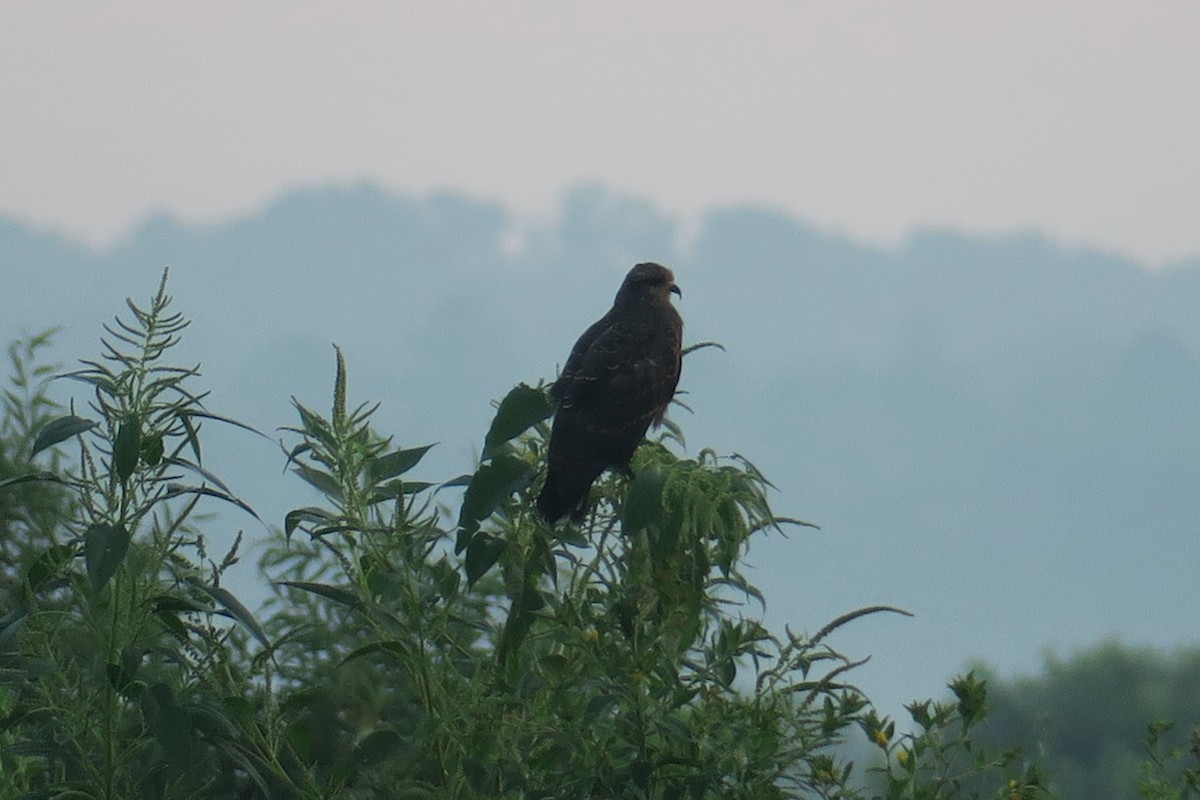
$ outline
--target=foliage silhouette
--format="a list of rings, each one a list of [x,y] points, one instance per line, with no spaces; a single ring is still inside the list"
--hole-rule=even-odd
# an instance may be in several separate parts
[[[1115,641],[1106,641],[1063,658],[1047,656],[1039,675],[992,681],[992,711],[978,738],[983,742],[1020,742],[1053,779],[1064,800],[1100,800],[1133,796],[1140,785],[1175,786],[1178,794],[1152,794],[1156,797],[1200,796],[1200,672],[1200,649],[1183,649],[1171,654],[1125,646]]]
[[[500,404],[474,472],[443,482],[414,479],[431,444],[398,445],[370,425],[376,404],[350,404],[346,361],[337,350],[332,407],[327,416],[296,400],[297,423],[283,429],[285,465],[321,498],[293,509],[269,535],[258,563],[274,594],[254,613],[221,583],[239,557],[240,533],[220,559],[209,556],[201,502],[250,510],[202,461],[203,428],[211,423],[241,424],[204,408],[198,368],[173,366],[168,358],[188,323],[170,308],[165,275],[153,300],[107,328],[101,357],[66,375],[92,390],[86,410],[54,409],[19,367],[15,385],[32,393],[6,395],[5,443],[40,452],[0,485],[18,529],[39,532],[4,572],[7,605],[0,630],[0,797],[463,798],[847,798],[872,796],[863,774],[880,777],[886,798],[1033,797],[1044,791],[1038,775],[1015,754],[988,756],[970,738],[986,712],[986,686],[970,674],[954,682],[955,701],[913,703],[914,733],[898,733],[852,682],[859,663],[830,644],[841,626],[889,607],[854,610],[808,634],[768,631],[754,613],[767,601],[741,570],[750,541],[807,523],[774,514],[767,479],[745,458],[680,454],[681,430],[672,424],[638,450],[631,478],[608,474],[597,485],[581,527],[546,527],[531,509],[543,472],[550,406],[543,386],[518,385]],[[839,746],[861,731],[885,758],[864,771]]]

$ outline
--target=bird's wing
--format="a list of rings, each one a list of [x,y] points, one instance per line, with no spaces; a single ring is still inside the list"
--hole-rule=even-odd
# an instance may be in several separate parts
[[[587,394],[595,380],[597,362],[602,355],[610,351],[613,337],[611,329],[620,322],[611,310],[587,329],[576,342],[559,377],[550,389],[551,396],[563,407],[568,408],[576,404],[582,396]]]
[[[656,326],[629,319],[603,320],[587,330],[573,351],[559,384],[554,387],[562,408],[589,407],[595,415],[595,422],[602,428],[634,425],[649,417],[659,418],[674,392],[679,374],[678,356],[672,349],[670,341],[663,341]]]

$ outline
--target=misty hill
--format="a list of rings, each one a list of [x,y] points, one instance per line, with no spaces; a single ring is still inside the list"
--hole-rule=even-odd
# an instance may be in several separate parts
[[[753,554],[774,622],[812,630],[840,612],[873,602],[893,603],[917,612],[916,620],[872,618],[839,639],[851,653],[875,654],[862,680],[895,714],[910,697],[932,694],[968,658],[980,657],[1002,669],[1035,667],[1041,646],[1084,644],[1108,635],[1159,645],[1199,639],[1194,591],[1200,553],[1200,262],[1153,274],[1117,257],[1059,246],[1031,232],[988,239],[942,231],[917,233],[896,249],[874,248],[773,211],[744,207],[713,209],[683,242],[679,222],[651,205],[593,186],[567,193],[555,220],[519,225],[502,206],[448,194],[414,199],[362,186],[292,192],[249,217],[204,226],[156,216],[103,252],[12,220],[0,220],[0,272],[4,277],[3,337],[65,323],[57,349],[63,361],[95,355],[100,323],[122,309],[124,297],[151,295],[163,265],[170,264],[177,308],[194,319],[182,357],[203,362],[213,408],[267,430],[291,422],[290,395],[324,408],[332,379],[332,341],[347,354],[353,397],[383,400],[378,425],[406,445],[439,441],[426,478],[447,478],[469,467],[490,419],[489,403],[519,380],[551,379],[578,332],[607,309],[622,274],[637,260],[659,260],[673,267],[684,292],[685,341],[720,340],[729,349],[689,355],[681,384],[694,415],[676,409],[692,450],[709,445],[751,457],[780,488],[777,509],[818,522],[824,530],[762,541]],[[270,520],[306,500],[299,482],[261,478],[282,470],[282,456],[263,441],[223,433],[207,457]]]

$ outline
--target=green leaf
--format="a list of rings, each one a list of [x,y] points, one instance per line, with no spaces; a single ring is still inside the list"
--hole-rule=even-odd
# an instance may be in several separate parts
[[[733,657],[729,656],[717,663],[716,668],[716,676],[719,683],[726,689],[730,689],[736,677],[737,664]]]
[[[332,499],[341,500],[343,496],[341,488],[337,480],[327,472],[297,463],[291,470],[316,489]]]
[[[469,486],[473,477],[473,473],[466,473],[446,481],[439,485],[438,491],[444,488],[457,488]]]
[[[136,416],[131,416],[121,423],[114,444],[113,457],[114,467],[120,480],[125,481],[130,477],[136,468],[140,456],[141,434],[140,423]]]
[[[72,415],[68,415],[54,420],[46,424],[38,434],[34,441],[31,458],[41,451],[67,439],[85,432],[95,426],[96,422]]]
[[[130,535],[124,527],[98,523],[89,526],[84,535],[84,551],[86,568],[93,587],[98,591],[109,581],[123,561],[130,542]]]
[[[165,631],[183,646],[190,646],[190,632],[188,628],[174,611],[157,611],[154,616]]]
[[[194,576],[188,576],[187,582],[213,599],[225,609],[236,620],[244,625],[249,631],[265,648],[270,649],[271,645],[265,633],[251,613],[234,595],[224,588],[207,586]]]
[[[41,471],[7,479],[0,481],[0,489],[23,483],[39,481],[57,483],[65,485],[70,485],[67,481],[63,480],[53,473],[46,471]]]
[[[165,499],[187,495],[195,495],[212,497],[234,505],[261,521],[259,515],[248,505],[243,501],[233,496],[206,486],[193,487],[169,484],[166,492],[161,496]]]
[[[394,640],[384,640],[369,644],[356,649],[346,656],[338,666],[343,666],[354,660],[376,654],[386,655],[397,663],[402,664],[412,656],[412,652],[401,642]]]
[[[31,593],[36,593],[60,574],[64,566],[75,554],[73,548],[65,545],[52,545],[38,555],[30,565],[25,575],[25,584]]]
[[[358,745],[355,751],[354,760],[359,766],[370,766],[404,753],[411,749],[411,745],[395,731],[389,730],[377,730],[365,737]]]
[[[230,695],[222,698],[222,703],[238,723],[248,728],[254,724],[256,718],[254,705],[251,701],[239,696]]]
[[[289,540],[295,529],[305,522],[313,522],[325,524],[334,518],[330,512],[317,507],[304,507],[289,511],[285,517],[285,538]]]
[[[923,729],[928,730],[932,724],[932,717],[930,712],[931,700],[920,701],[916,701],[904,706],[908,711],[914,722]]]
[[[178,413],[181,418],[194,418],[209,419],[234,426],[255,434],[270,441],[270,437],[254,428],[231,418],[223,416],[202,410],[194,409],[183,409]]]
[[[197,464],[178,456],[165,459],[167,463],[194,472],[226,494],[233,494],[230,490],[218,476]],[[143,441],[143,455],[145,455],[146,441],[152,441],[158,438],[159,457],[161,457],[161,449],[162,445],[160,437],[153,437]]]
[[[958,676],[950,683],[950,687],[958,700],[958,711],[962,718],[965,728],[971,725],[978,719],[985,717],[987,692],[986,681],[976,678],[973,669],[964,676]]]
[[[444,557],[433,565],[435,576],[435,587],[437,594],[444,598],[451,598],[457,593],[461,579],[461,575]]]
[[[311,443],[303,442],[293,447],[291,451],[287,451],[287,459],[286,464],[290,464],[298,459],[299,456],[311,451],[315,448]],[[298,429],[285,427],[280,429],[287,431],[300,434],[304,432]]]
[[[431,488],[434,484],[428,482],[414,481],[394,480],[379,486],[369,499],[371,505],[395,500],[402,495],[414,495]]]
[[[23,605],[15,608],[2,618],[0,618],[0,647],[5,646],[10,639],[16,634],[23,625],[29,615],[29,609]]]
[[[136,677],[141,665],[141,653],[132,647],[126,647],[121,650],[119,663],[109,662],[105,670],[111,686],[119,692],[125,693]]]
[[[554,413],[555,405],[547,392],[522,383],[510,390],[500,404],[485,439],[483,458],[490,458],[499,446],[511,440],[538,423],[548,418]]]
[[[622,526],[624,535],[631,536],[652,525],[657,526],[662,522],[662,495],[666,480],[666,473],[658,467],[649,467],[640,471],[631,484],[624,504]]]
[[[320,583],[304,581],[277,581],[274,585],[291,587],[319,595],[351,608],[356,608],[362,605],[359,595],[348,588],[338,587]]]
[[[327,689],[317,687],[312,687],[289,691],[283,695],[279,703],[279,710],[285,715],[291,715],[297,712],[303,712],[328,701]]]
[[[293,403],[301,419],[301,429],[288,429],[300,433],[306,437],[318,441],[327,449],[332,450],[336,448],[336,438],[330,425],[323,417],[306,407],[293,397]]]
[[[435,445],[431,445],[395,451],[373,460],[368,465],[368,473],[373,484],[401,475],[417,465],[429,449]]]
[[[198,733],[208,741],[223,739],[230,740],[237,740],[241,733],[237,724],[225,711],[223,707],[209,701],[203,705],[195,705],[189,708],[189,715],[194,731]]]
[[[310,533],[312,538],[318,538],[336,533],[362,533],[362,528],[360,524],[346,522],[348,523],[335,524],[313,529]]]
[[[178,417],[184,427],[186,440],[188,444],[191,448],[197,464],[201,463],[202,458],[200,441],[198,435],[198,428],[187,415],[182,414]]]
[[[81,362],[89,366],[89,369],[83,369],[59,375],[57,377],[78,381],[89,384],[110,397],[116,398],[120,395],[115,382],[115,376],[107,369],[93,361],[81,360]]]
[[[175,595],[161,594],[150,598],[146,602],[154,613],[177,612],[199,613],[205,611],[207,607],[188,598]]]
[[[147,726],[162,749],[166,761],[177,771],[186,771],[190,759],[191,749],[191,722],[186,710],[179,706],[170,688],[161,682],[155,682],[141,696],[142,712]]]
[[[474,536],[467,546],[465,564],[468,586],[472,585],[490,569],[495,564],[506,547],[506,543],[502,540],[487,534],[480,533]]]
[[[561,654],[553,653],[541,657],[539,661],[539,666],[544,672],[549,673],[552,677],[559,678],[566,674],[570,664],[567,658]]]
[[[519,606],[520,610],[524,612],[536,612],[545,608],[546,604],[544,595],[533,586],[526,586],[520,597],[514,600],[514,604]]]
[[[471,534],[478,529],[479,522],[487,518],[512,494],[528,486],[533,476],[533,468],[519,457],[505,454],[480,467],[473,476],[465,492],[458,522],[460,533],[455,552],[461,552],[466,546]]]
[[[260,792],[258,796],[269,798],[274,796],[261,772],[262,765],[260,761],[253,761],[239,748],[243,746],[240,742],[236,744],[217,739],[214,746],[230,761],[237,764],[241,769],[254,783]]]
[[[614,696],[607,694],[599,694],[590,699],[585,709],[585,719],[593,721],[603,716],[606,716],[610,710],[616,706],[617,700]]]

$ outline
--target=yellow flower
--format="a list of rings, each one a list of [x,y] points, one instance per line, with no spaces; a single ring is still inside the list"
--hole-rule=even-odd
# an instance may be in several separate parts
[[[887,732],[882,728],[876,731],[874,738],[875,743],[881,747],[886,748],[889,742],[889,738]]]
[[[900,749],[896,755],[897,761],[901,767],[907,768],[910,758],[910,752],[906,749]]]
[[[588,629],[585,633],[585,637],[589,643],[594,643],[598,641],[599,637],[598,631],[594,629]]]

